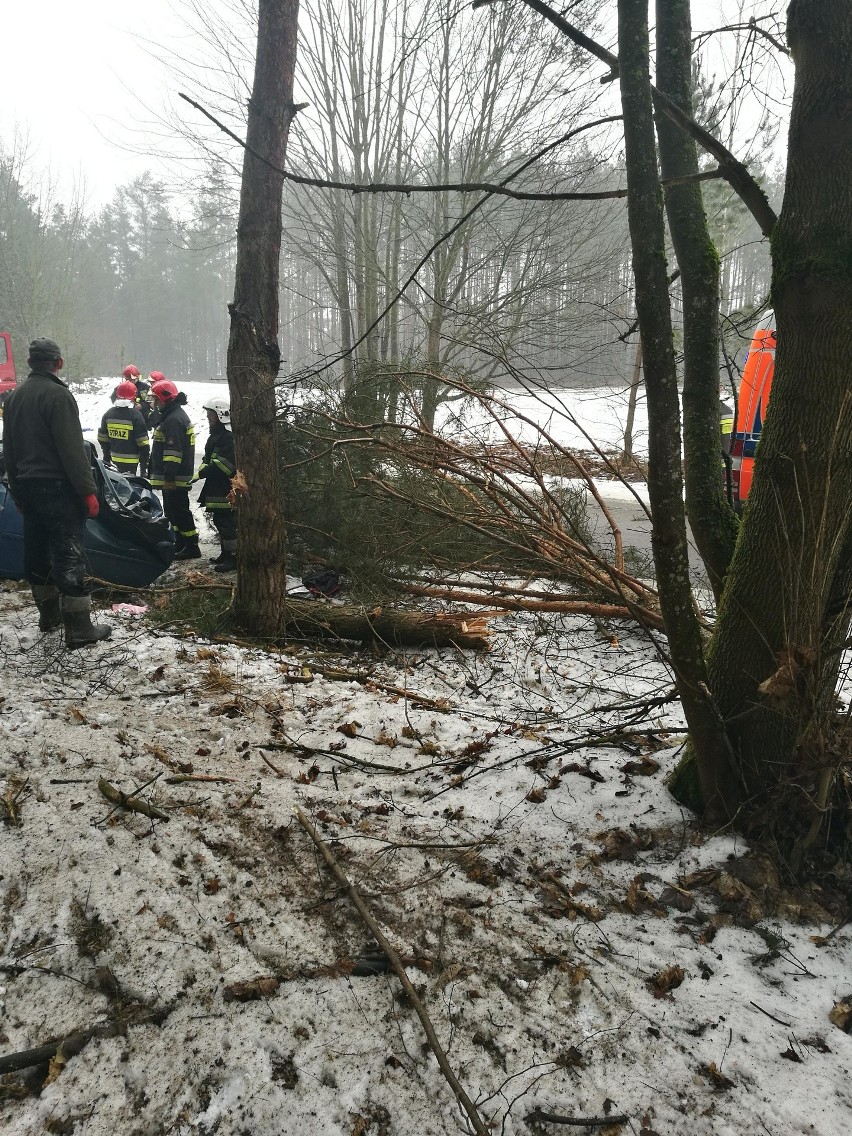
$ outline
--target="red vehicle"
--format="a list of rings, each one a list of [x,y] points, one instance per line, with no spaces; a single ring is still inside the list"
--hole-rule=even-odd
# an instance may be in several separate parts
[[[7,332],[0,332],[0,397],[16,387],[16,376],[11,343],[11,335]]]
[[[774,362],[776,342],[775,330],[761,329],[755,332],[743,372],[737,403],[737,416],[730,444],[730,450],[733,503],[736,510],[741,512],[749,493],[752,481],[755,452],[765,419],[774,372]]]

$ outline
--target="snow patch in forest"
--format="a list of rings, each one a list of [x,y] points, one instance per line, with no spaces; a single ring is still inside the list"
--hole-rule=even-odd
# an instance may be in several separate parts
[[[508,1136],[528,1133],[532,1109],[577,1117],[627,1113],[626,1132],[835,1136],[850,1127],[852,1039],[828,1021],[833,1003],[850,993],[850,936],[842,929],[822,946],[811,938],[830,929],[768,914],[750,928],[725,919],[713,889],[682,882],[701,868],[725,873],[745,849],[736,836],[704,836],[665,790],[664,777],[678,759],[683,724],[676,702],[630,711],[629,706],[668,693],[671,678],[648,643],[628,624],[597,625],[585,617],[513,616],[493,621],[494,648],[487,656],[440,650],[340,653],[297,643],[278,653],[185,638],[106,612],[114,638],[95,650],[64,654],[55,635],[39,636],[27,591],[6,583],[0,592],[0,646],[4,676],[0,719],[0,799],[15,798],[20,822],[0,824],[0,960],[4,1000],[0,1056],[115,1018],[163,1011],[164,1020],[91,1041],[38,1096],[0,1098],[0,1129],[20,1135],[53,1130],[89,1136],[166,1132],[177,1136],[387,1133],[391,1136],[465,1133],[463,1118],[394,976],[355,977],[350,963],[375,946],[292,814],[304,808],[404,956],[454,1068],[485,1118]],[[98,790],[98,778],[153,802],[170,816],[166,823],[111,807]],[[246,1003],[228,997],[229,989],[262,975],[278,977],[278,990]],[[654,975],[682,967],[681,984],[654,992]],[[601,735],[633,716],[635,734],[609,740]],[[232,780],[168,782],[189,770]]]

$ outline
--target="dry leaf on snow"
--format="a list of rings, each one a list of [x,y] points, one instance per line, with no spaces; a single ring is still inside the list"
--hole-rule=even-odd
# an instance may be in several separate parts
[[[674,965],[665,968],[647,980],[648,985],[655,997],[659,998],[663,997],[682,984],[685,977],[685,970],[681,967]]]
[[[733,1087],[734,1083],[731,1079],[724,1075],[713,1061],[708,1064],[699,1066],[699,1071],[704,1077],[710,1081],[715,1088],[724,1091]]]
[[[648,756],[642,756],[641,759],[628,761],[620,767],[621,772],[630,775],[649,776],[658,772],[660,768],[660,763]]]
[[[837,1027],[847,1034],[852,1033],[852,994],[835,1003],[829,1014],[829,1020]]]
[[[246,1002],[270,997],[276,993],[281,982],[276,976],[259,976],[254,979],[242,982],[238,982],[225,986],[223,996],[226,1001],[235,1001]]]

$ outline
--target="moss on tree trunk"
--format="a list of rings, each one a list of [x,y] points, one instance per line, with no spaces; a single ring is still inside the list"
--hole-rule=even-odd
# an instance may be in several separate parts
[[[788,34],[796,67],[784,205],[773,236],[773,296],[778,340],[771,408],[758,449],[753,486],[724,591],[708,659],[711,690],[727,722],[736,757],[740,803],[755,813],[794,771],[798,745],[812,735],[829,707],[837,672],[838,621],[830,610],[848,588],[849,519],[852,514],[852,119],[852,5],[831,0],[794,0],[789,9]],[[758,688],[771,677],[781,696],[769,697]],[[786,668],[792,678],[785,695],[780,685]]]
[[[648,487],[653,520],[652,542],[660,600],[677,687],[693,741],[702,758],[698,768],[704,801],[714,811],[726,812],[730,772],[726,737],[709,695],[701,632],[693,607],[689,575],[687,532],[682,499],[680,412],[669,303],[662,199],[658,175],[651,97],[646,0],[619,0],[619,66],[624,124],[629,218],[637,305],[643,350],[650,429]]]
[[[708,231],[699,182],[670,186],[666,192],[666,211],[681,278],[684,314],[684,355],[683,422],[687,513],[695,540],[717,598],[733,553],[738,521],[723,492],[718,395],[719,258]],[[657,88],[685,112],[691,114],[692,54],[689,0],[656,0]],[[670,119],[661,114],[656,119],[663,179],[696,175],[699,169],[696,142]]]

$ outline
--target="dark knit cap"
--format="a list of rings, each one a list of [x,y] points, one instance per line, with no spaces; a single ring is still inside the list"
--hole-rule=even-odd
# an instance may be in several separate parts
[[[50,338],[44,337],[38,337],[31,342],[28,349],[29,358],[50,359],[57,360],[62,357],[62,352],[58,344]]]

